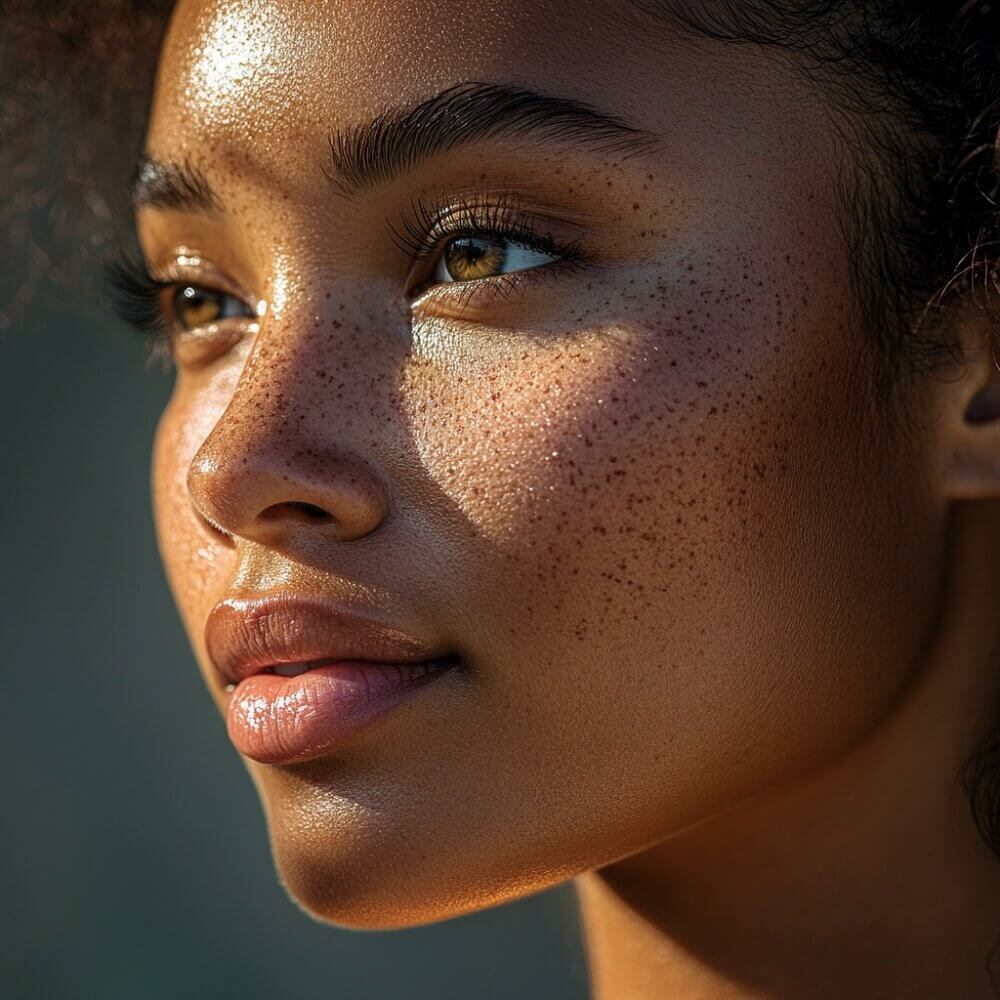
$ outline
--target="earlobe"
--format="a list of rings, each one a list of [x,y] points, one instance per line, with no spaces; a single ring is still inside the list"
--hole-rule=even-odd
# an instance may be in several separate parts
[[[957,378],[943,386],[945,394],[946,474],[946,492],[952,499],[983,499],[1000,498],[1000,328],[993,328],[980,322],[963,337],[963,355]]]

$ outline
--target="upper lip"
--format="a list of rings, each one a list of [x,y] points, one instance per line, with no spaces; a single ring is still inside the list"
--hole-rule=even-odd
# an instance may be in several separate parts
[[[317,660],[366,660],[375,663],[412,663],[447,658],[451,651],[434,648],[394,627],[340,605],[321,599],[270,595],[256,598],[227,598],[213,608],[206,623],[205,640],[208,655],[226,682],[234,683],[279,664],[300,663]]]

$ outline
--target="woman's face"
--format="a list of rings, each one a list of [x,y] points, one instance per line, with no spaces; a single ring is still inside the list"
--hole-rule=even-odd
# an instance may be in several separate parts
[[[922,434],[899,435],[868,404],[861,311],[852,294],[841,185],[856,161],[822,98],[773,54],[686,36],[616,3],[483,2],[470,14],[444,2],[180,2],[163,55],[147,154],[202,175],[214,194],[163,197],[162,170],[139,209],[142,247],[156,275],[213,290],[214,300],[182,306],[176,386],[157,433],[153,470],[157,528],[170,582],[210,691],[232,727],[231,693],[214,665],[209,616],[265,595],[347,606],[404,632],[432,650],[459,653],[462,663],[325,752],[280,755],[253,741],[253,706],[240,705],[237,729],[266,812],[277,865],[290,892],[313,914],[344,925],[385,927],[433,921],[525,894],[633,853],[766,788],[831,762],[880,719],[904,683],[928,618],[945,517]],[[507,89],[466,87],[399,128],[404,114],[448,88],[473,82]]]

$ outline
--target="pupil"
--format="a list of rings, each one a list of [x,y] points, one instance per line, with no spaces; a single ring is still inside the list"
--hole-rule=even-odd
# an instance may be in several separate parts
[[[479,260],[487,252],[485,247],[469,240],[465,248],[465,252],[473,263]]]
[[[463,280],[472,280],[478,278],[493,276],[501,271],[506,258],[506,254],[503,243],[471,237],[462,237],[453,241],[447,248],[446,261],[448,271],[452,278]]]

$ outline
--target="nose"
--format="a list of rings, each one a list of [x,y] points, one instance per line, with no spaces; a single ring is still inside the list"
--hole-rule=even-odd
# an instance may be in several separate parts
[[[358,540],[374,531],[388,515],[388,500],[384,486],[369,465],[354,455],[300,441],[287,441],[286,428],[269,427],[267,421],[240,420],[229,408],[213,429],[192,460],[187,475],[187,487],[194,508],[210,525],[226,534],[275,547],[288,546],[303,536],[344,541]]]

